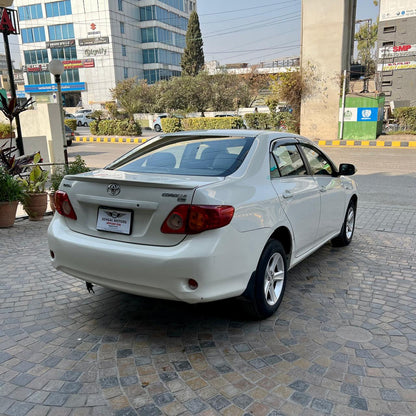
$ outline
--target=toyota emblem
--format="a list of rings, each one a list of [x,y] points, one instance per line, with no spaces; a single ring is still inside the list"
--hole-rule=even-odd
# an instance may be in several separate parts
[[[114,183],[112,183],[107,186],[107,191],[110,195],[115,196],[119,194],[121,189],[119,185]]]

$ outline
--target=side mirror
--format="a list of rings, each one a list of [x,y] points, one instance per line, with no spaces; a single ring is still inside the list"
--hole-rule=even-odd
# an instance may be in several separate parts
[[[341,163],[339,167],[339,172],[338,170],[339,175],[348,176],[353,175],[356,173],[356,169],[354,165],[353,164],[345,163]]]

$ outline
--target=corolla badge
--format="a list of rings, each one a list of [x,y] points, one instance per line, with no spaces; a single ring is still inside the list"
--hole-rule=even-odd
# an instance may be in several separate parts
[[[119,185],[114,183],[112,183],[107,186],[107,191],[110,195],[115,196],[119,194],[121,189]]]

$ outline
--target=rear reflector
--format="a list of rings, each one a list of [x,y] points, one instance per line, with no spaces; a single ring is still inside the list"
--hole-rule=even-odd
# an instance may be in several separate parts
[[[208,230],[224,227],[230,223],[234,214],[234,209],[232,206],[224,205],[215,206],[207,205],[190,205],[182,204],[174,208],[168,216],[161,227],[161,232],[169,234],[196,234]]]
[[[66,192],[57,190],[55,193],[55,202],[56,210],[60,215],[76,220],[77,218],[76,214],[69,199],[68,195]]]

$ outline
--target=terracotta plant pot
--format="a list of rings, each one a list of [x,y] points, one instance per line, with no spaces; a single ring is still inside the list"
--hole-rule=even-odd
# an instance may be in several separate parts
[[[34,221],[38,221],[43,220],[43,217],[47,209],[47,197],[48,195],[45,191],[40,193],[31,193],[27,194],[27,197],[23,205],[24,209],[29,216],[29,220]]]
[[[18,203],[18,201],[13,201],[9,202],[0,202],[0,228],[10,227],[14,225],[16,214]]]

